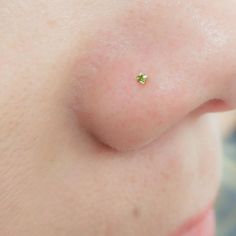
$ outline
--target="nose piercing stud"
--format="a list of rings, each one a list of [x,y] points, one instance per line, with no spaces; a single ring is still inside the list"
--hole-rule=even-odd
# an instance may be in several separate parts
[[[148,79],[149,79],[147,75],[143,73],[139,73],[139,74],[136,78],[137,82],[143,85],[145,85]]]

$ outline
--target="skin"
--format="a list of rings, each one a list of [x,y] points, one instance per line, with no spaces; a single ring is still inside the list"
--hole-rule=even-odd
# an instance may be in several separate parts
[[[172,1],[142,0],[120,1],[110,0],[84,1],[80,0],[36,1],[1,0],[0,17],[0,203],[0,231],[2,235],[15,236],[79,236],[106,236],[136,236],[151,235],[168,236],[189,219],[201,212],[213,202],[217,194],[220,178],[221,141],[217,123],[217,115],[208,113],[234,109],[236,105],[236,13],[236,0],[210,0]],[[144,86],[137,83],[134,78],[140,72],[148,73],[148,83]]]

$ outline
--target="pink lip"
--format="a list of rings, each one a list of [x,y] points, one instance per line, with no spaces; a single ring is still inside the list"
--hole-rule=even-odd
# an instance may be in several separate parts
[[[190,220],[185,224],[174,234],[171,236],[214,236],[215,234],[215,215],[214,211],[212,207],[210,207],[202,213],[194,218]]]

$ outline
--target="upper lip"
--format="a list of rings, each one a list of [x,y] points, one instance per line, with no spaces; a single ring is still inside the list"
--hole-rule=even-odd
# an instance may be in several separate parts
[[[211,209],[213,209],[213,204],[209,204],[211,205],[207,205],[209,206],[207,207],[202,211],[193,217],[191,218],[186,222],[173,234],[170,236],[178,236],[182,235],[190,230],[195,226],[201,223],[204,219]]]

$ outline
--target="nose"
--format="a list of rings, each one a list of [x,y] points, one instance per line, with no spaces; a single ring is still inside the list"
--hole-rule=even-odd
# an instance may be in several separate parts
[[[217,21],[207,25],[208,20],[196,13],[187,11],[180,8],[173,22],[173,11],[162,10],[158,16],[152,14],[144,20],[146,25],[141,21],[138,11],[133,10],[131,15],[125,19],[131,24],[117,19],[106,29],[104,34],[97,34],[96,39],[91,41],[85,54],[81,56],[77,62],[76,78],[79,82],[78,96],[74,107],[77,115],[80,120],[80,124],[98,140],[111,147],[118,150],[132,150],[143,146],[156,139],[184,118],[190,115],[200,116],[205,113],[225,111],[236,107],[236,83],[234,79],[236,65],[235,60],[236,41],[233,33],[227,34],[222,27],[218,27]],[[137,84],[136,77],[141,71],[149,77],[146,84]]]

